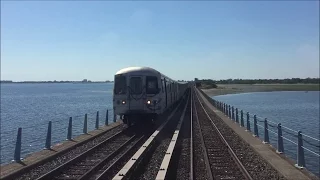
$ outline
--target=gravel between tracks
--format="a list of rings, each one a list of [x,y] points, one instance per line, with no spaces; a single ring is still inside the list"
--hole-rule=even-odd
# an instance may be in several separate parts
[[[203,137],[206,150],[208,155],[208,159],[210,164],[211,171],[215,179],[245,179],[245,178],[240,168],[238,167],[231,154],[229,153],[228,148],[225,144],[220,138],[218,133],[206,115],[204,111],[198,102],[196,102],[197,109],[198,113],[199,121]]]
[[[267,162],[254,151],[250,146],[250,145],[245,142],[230,128],[224,123],[222,119],[215,114],[211,109],[210,110],[204,102],[203,104],[204,106],[211,118],[218,128],[237,156],[249,173],[253,179],[266,180],[270,180],[275,179],[279,180],[284,180],[285,178]],[[203,108],[200,106],[199,104],[199,108]]]
[[[142,141],[137,144],[127,153],[123,156],[122,155],[122,154],[117,156],[113,161],[112,163],[114,163],[118,158],[122,158],[114,164],[113,165],[108,171],[107,173],[100,177],[102,178],[99,179],[112,179],[121,169],[128,161],[146,140],[147,139],[146,137],[142,139]],[[104,167],[104,169],[107,169],[109,167]],[[112,165],[111,162],[108,166]],[[137,140],[139,139],[138,137]],[[130,148],[132,147],[131,145]],[[92,179],[91,177],[90,179]]]
[[[145,180],[155,179],[157,174],[160,167],[166,151],[173,135],[173,133],[180,118],[182,114],[181,114],[183,110],[183,104],[187,102],[186,101],[185,99],[182,104],[179,108],[178,110],[168,123],[162,130],[158,135],[158,137],[156,138],[154,143],[149,151],[147,156],[144,157],[141,163],[137,169],[133,174],[131,178],[132,179],[147,179]]]
[[[55,168],[82,153],[88,149],[92,147],[101,142],[107,138],[110,137],[117,132],[122,130],[126,128],[127,127],[122,124],[106,132],[105,134],[98,137],[93,140],[89,141],[84,144],[64,153],[50,161],[43,164],[32,169],[16,178],[14,179],[19,180],[32,180],[37,178]]]
[[[111,171],[114,172],[107,175],[110,176],[106,179],[111,179],[117,172],[115,168],[109,166],[114,165],[112,164],[116,162],[117,158],[118,160],[127,150],[129,154],[123,155],[128,157],[127,160],[129,157],[129,156],[136,152],[137,148],[136,147],[143,143],[143,140],[134,147],[135,144],[139,141],[140,137],[136,137],[134,141],[130,142],[126,147],[122,149],[120,153],[119,153],[115,156],[103,166],[103,167],[93,174],[91,176],[89,179],[90,180],[97,179],[106,169],[111,168],[115,169]],[[125,157],[122,158],[125,159]],[[145,139],[144,137],[143,139]],[[104,178],[106,178],[105,176]]]
[[[55,173],[56,178],[54,179],[63,179],[72,177],[73,178],[78,178],[89,170],[96,164],[100,162],[107,156],[116,151],[120,146],[127,141],[132,138],[133,135],[121,134],[113,139],[104,143],[101,147],[95,149],[84,157],[80,157],[81,160],[79,160],[72,164],[66,167],[58,172],[57,175]],[[83,166],[86,168],[81,168],[81,166]]]
[[[111,168],[106,175],[101,178],[104,179],[112,179],[121,169],[128,161],[139,149],[142,145],[151,135],[163,122],[163,120],[167,119],[173,109],[170,109],[164,113],[165,114],[161,115],[155,123],[155,124],[152,128],[144,129],[143,129],[145,137],[142,141],[135,146],[135,147],[122,157],[120,161],[119,161],[113,166]],[[179,104],[177,101],[176,105]],[[117,156],[117,158],[119,157],[121,156]],[[160,168],[160,165],[159,166]]]
[[[190,110],[191,106],[190,105],[190,100],[189,103],[187,107],[186,114],[184,118],[184,121],[181,127],[178,139],[170,164],[167,178],[169,179],[184,180],[189,179],[190,173],[190,137],[190,123],[191,123],[190,119],[190,115],[191,111]]]
[[[192,123],[193,129],[193,157],[194,179],[197,180],[202,180],[207,179],[207,173],[206,166],[203,153],[204,153],[202,146],[201,139],[200,131],[200,127],[198,123],[197,123],[195,110],[193,107],[193,119]],[[195,97],[194,100],[196,99]]]

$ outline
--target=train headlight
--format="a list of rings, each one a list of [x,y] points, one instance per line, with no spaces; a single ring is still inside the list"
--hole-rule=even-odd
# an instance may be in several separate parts
[[[126,104],[126,101],[124,100],[123,99],[122,104]]]
[[[151,103],[150,99],[149,101],[148,99],[147,104],[150,105]]]

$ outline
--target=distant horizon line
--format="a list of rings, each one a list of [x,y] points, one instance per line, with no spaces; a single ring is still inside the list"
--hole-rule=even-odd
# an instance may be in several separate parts
[[[112,80],[98,80],[98,81],[83,79],[85,80],[39,80],[24,80],[20,81],[6,80],[0,80],[0,82],[5,83],[45,83],[59,83],[64,82],[64,83],[68,82],[73,83],[100,83],[115,82]],[[209,79],[215,81],[219,81],[238,80],[278,80],[295,79],[299,79],[303,80],[310,79],[314,79],[312,80],[319,79],[320,81],[320,77],[313,77],[303,78],[299,78],[295,77],[297,78],[254,78],[256,79],[250,78],[233,78],[221,79],[217,80],[209,78],[205,78],[199,79],[201,78],[195,78],[192,80],[175,80],[178,81],[194,81],[194,79],[203,80],[207,80]]]

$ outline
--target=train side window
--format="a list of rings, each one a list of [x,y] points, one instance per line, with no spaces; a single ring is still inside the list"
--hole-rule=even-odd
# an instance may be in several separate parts
[[[159,93],[158,82],[158,78],[154,76],[147,76],[146,79],[146,93],[149,94],[155,94]]]

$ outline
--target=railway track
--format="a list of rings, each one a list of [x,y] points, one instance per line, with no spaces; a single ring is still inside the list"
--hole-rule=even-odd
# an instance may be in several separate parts
[[[27,167],[24,169],[15,173],[14,173],[2,178],[2,179],[6,179],[25,180],[32,180],[36,179],[50,171],[65,163],[71,159],[77,156],[86,150],[96,145],[115,134],[128,128],[124,125],[122,124],[118,126],[116,126],[108,130],[104,133],[89,140],[79,143],[72,148],[68,149],[69,150],[64,150],[58,153],[54,156],[52,156],[47,159],[32,166]]]
[[[185,97],[163,124],[153,133],[130,159],[126,163],[117,173],[113,178],[114,180],[127,179],[155,179],[161,171],[166,171],[169,163],[164,163],[171,159],[171,154],[174,149],[176,140],[177,140],[179,134],[177,128],[181,127],[183,121],[187,103],[189,99],[189,93],[187,92],[184,97]]]
[[[192,93],[190,93],[189,103],[187,103],[186,111],[183,118],[182,116],[173,136],[171,140],[171,148],[169,144],[167,151],[166,158],[163,159],[160,169],[164,169],[158,172],[156,179],[168,179],[183,180],[190,179],[193,175],[193,171],[189,171],[193,169],[192,164],[193,159],[191,157],[193,144],[192,146],[192,127],[191,122],[192,111],[191,107],[192,101]],[[174,143],[176,139],[176,145]]]
[[[204,160],[206,168],[206,172],[202,172],[206,174],[205,180],[206,179],[252,179],[252,178],[247,171],[225,139],[221,133],[208,114],[201,102],[196,92],[195,94],[193,103],[195,118],[195,122],[196,120],[199,128],[200,128],[199,133],[204,155]],[[204,177],[196,178],[197,179],[201,179]]]
[[[138,134],[131,129],[133,128],[129,128],[119,132],[108,138],[98,144],[75,157],[38,178],[38,180],[47,179],[83,179],[100,167],[102,166],[125,148],[133,143],[143,135]]]

